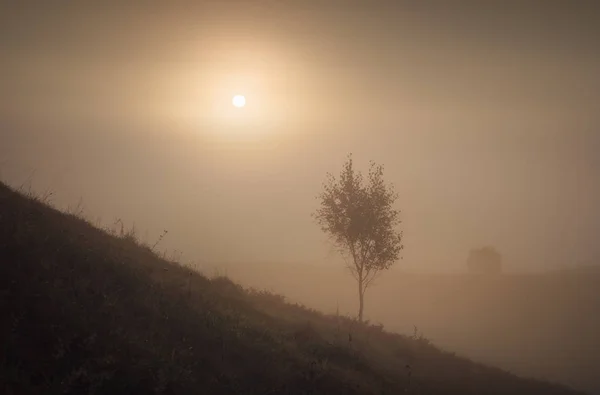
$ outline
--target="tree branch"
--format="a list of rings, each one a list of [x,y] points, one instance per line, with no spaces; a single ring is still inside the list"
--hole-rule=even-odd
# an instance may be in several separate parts
[[[369,269],[365,277],[365,289],[370,286],[373,281],[377,278],[380,273],[381,275],[381,270],[375,269]],[[371,276],[369,279],[369,275]]]

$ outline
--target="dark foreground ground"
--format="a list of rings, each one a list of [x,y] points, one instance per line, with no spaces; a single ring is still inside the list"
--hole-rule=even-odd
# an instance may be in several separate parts
[[[380,277],[367,294],[365,317],[373,322],[382,323],[391,331],[407,334],[413,334],[414,326],[436,345],[476,361],[504,369],[524,377],[532,377],[560,383],[595,394],[600,395],[600,281],[600,266],[534,273],[505,273],[500,275],[482,276],[465,273],[443,274],[421,274],[402,272],[402,261]],[[343,265],[332,262],[318,265],[299,264],[253,263],[242,263],[214,265],[200,268],[207,273],[226,273],[228,277],[241,284],[284,294],[288,298],[320,311],[356,314],[356,284]]]
[[[138,394],[152,393],[175,394],[465,394],[578,394],[562,386],[518,377],[502,370],[481,365],[437,348],[424,339],[395,334],[339,316],[328,316],[297,305],[286,304],[282,296],[242,288],[225,278],[208,279],[189,269],[162,259],[128,233],[114,236],[95,228],[82,219],[56,211],[33,198],[19,195],[0,183],[0,394]]]

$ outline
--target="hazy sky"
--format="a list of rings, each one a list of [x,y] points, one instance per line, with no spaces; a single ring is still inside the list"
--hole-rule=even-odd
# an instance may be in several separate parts
[[[88,216],[110,225],[118,216],[137,225],[140,235],[153,242],[164,228],[170,230],[163,247],[182,249],[186,258],[210,261],[338,262],[310,215],[326,171],[338,172],[348,152],[365,168],[370,159],[385,164],[387,177],[399,190],[406,250],[399,266],[408,270],[463,271],[469,248],[492,243],[504,254],[507,270],[526,270],[550,268],[600,258],[600,216],[600,77],[600,14],[594,2],[484,2],[370,1],[329,1],[63,2],[0,0],[0,177],[18,186],[32,174],[34,188],[55,190],[55,204],[62,208],[82,198]],[[247,95],[248,107],[235,111],[229,103],[235,93]]]

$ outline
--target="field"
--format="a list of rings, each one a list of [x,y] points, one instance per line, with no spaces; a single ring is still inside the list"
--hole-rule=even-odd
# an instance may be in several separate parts
[[[120,394],[143,393],[181,394],[398,394],[575,394],[580,393],[559,385],[525,378],[457,356],[453,352],[440,350],[424,337],[395,334],[377,325],[362,324],[341,315],[325,314],[297,304],[286,303],[283,297],[272,293],[243,288],[224,276],[210,279],[187,267],[163,259],[128,233],[113,235],[94,227],[81,218],[56,211],[34,197],[21,195],[0,184],[0,339],[3,351],[0,357],[0,392],[4,394]],[[427,315],[420,307],[419,294],[411,294],[415,313]],[[371,299],[369,309],[375,314],[381,314]]]
[[[375,322],[384,324],[387,329],[411,335],[415,327],[437,345],[473,359],[498,366],[519,374],[558,381],[595,393],[600,393],[600,382],[597,374],[600,361],[600,274],[592,270],[523,274],[506,274],[498,276],[473,276],[465,274],[441,275],[401,273],[401,261],[397,268],[384,275],[367,295],[366,317]],[[298,264],[291,269],[274,264],[248,265],[236,264],[220,269],[241,283],[286,293],[291,299],[331,313],[338,308],[345,313],[354,314],[357,306],[354,281],[342,267],[332,266],[323,268]],[[306,284],[313,284],[307,292]]]

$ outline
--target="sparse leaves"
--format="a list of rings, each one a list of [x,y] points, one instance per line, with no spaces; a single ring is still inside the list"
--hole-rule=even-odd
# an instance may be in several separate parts
[[[360,171],[355,170],[352,156],[349,155],[338,178],[328,173],[321,193],[318,197],[320,205],[313,215],[323,232],[329,235],[344,257],[348,267],[358,283],[360,304],[359,317],[362,321],[363,300],[364,292],[382,270],[388,269],[399,258],[402,248],[402,233],[395,229],[401,222],[399,218],[400,212],[392,207],[399,196],[394,190],[392,185],[387,185],[383,178],[384,167],[371,161],[366,181]]]

